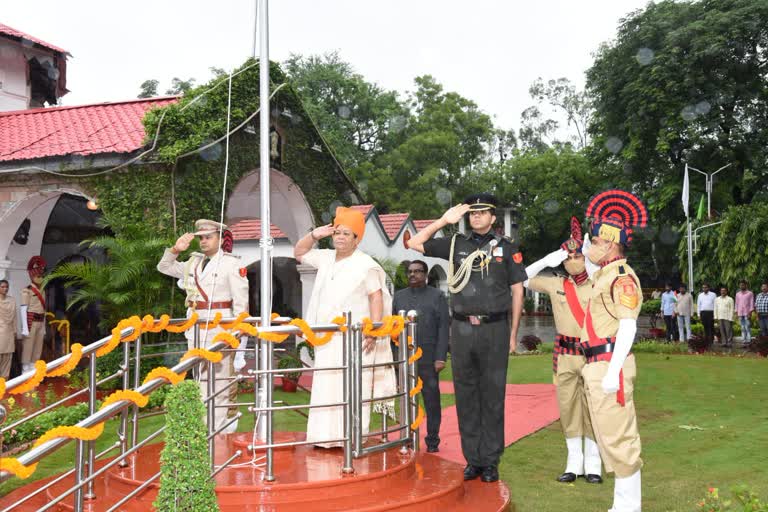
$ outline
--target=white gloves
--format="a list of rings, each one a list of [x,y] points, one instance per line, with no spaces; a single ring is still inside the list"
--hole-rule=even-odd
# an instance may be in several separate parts
[[[591,242],[589,237],[589,233],[584,233],[584,240],[582,248],[582,253],[585,257],[585,264],[587,273],[589,278],[591,279],[593,275],[600,267],[591,261],[587,255],[589,249],[591,245]]]
[[[568,252],[563,249],[559,249],[526,267],[526,273],[529,280],[534,277],[545,268],[553,268],[559,266],[568,256]],[[527,285],[527,280],[525,284]]]
[[[28,305],[21,305],[19,309],[20,309],[21,323],[21,336],[29,336],[29,327],[27,319],[27,315]]]
[[[245,355],[245,349],[243,348],[237,350],[233,363],[234,369],[239,372],[243,368],[244,368],[246,364]]]
[[[601,383],[603,390],[606,394],[617,392],[620,387],[619,376],[624,363],[631,349],[637,329],[635,319],[620,319],[619,328],[616,335],[616,341],[608,370]]]

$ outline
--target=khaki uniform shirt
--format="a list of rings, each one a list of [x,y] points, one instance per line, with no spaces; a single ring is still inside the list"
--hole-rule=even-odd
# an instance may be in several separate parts
[[[35,285],[29,285],[31,286],[21,289],[21,305],[28,305],[28,312],[39,314],[45,314],[45,309],[43,305],[40,300],[30,287]],[[43,292],[38,289],[41,295],[44,297]]]
[[[0,354],[6,354],[15,352],[15,338],[18,331],[18,317],[16,303],[12,297],[6,295],[6,299],[0,299]]]
[[[638,319],[643,300],[636,274],[623,258],[611,263],[600,269],[592,276],[593,286],[591,290],[589,310],[596,335],[601,338],[614,337],[618,330],[620,319]],[[589,338],[586,321],[581,334],[581,340],[588,340]]]
[[[577,338],[581,336],[582,327],[573,315],[566,298],[563,283],[568,277],[557,275],[543,275],[539,274],[528,281],[528,288],[533,291],[547,294],[551,302],[555,325],[558,334]],[[573,283],[582,308],[585,314],[592,290],[589,279],[580,285]]]

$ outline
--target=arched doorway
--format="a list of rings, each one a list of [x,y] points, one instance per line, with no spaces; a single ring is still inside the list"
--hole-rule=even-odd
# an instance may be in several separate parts
[[[273,277],[272,290],[273,294],[271,310],[285,316],[300,317],[302,309],[302,290],[300,277],[295,258],[274,257],[272,272]],[[248,269],[249,291],[249,301],[250,313],[254,316],[260,315],[261,298],[260,293],[260,282],[261,262],[254,262]]]

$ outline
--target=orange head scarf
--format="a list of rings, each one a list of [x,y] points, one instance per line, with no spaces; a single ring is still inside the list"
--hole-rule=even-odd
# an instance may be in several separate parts
[[[337,207],[333,225],[335,227],[342,225],[349,227],[356,235],[358,242],[362,240],[365,230],[365,219],[361,212],[358,211],[351,208],[343,207]]]

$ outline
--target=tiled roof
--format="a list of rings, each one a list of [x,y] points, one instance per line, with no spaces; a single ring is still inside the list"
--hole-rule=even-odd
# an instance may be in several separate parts
[[[430,220],[413,220],[413,223],[417,231],[417,232],[422,230],[429,225],[435,221],[437,219],[432,219]]]
[[[25,40],[51,50],[62,53],[67,54],[67,51],[22,32],[0,23],[0,36],[5,36],[21,40],[22,44],[23,44]]]
[[[368,215],[373,208],[373,205],[369,204],[367,205],[352,205],[350,208],[361,212],[366,219]]]
[[[148,110],[177,101],[177,97],[162,97],[80,106],[42,108],[0,113],[0,161],[26,160],[69,155],[91,155],[109,153],[132,153],[143,146],[145,135],[142,119]]]
[[[229,229],[232,232],[234,240],[249,240],[260,239],[261,235],[261,219],[243,219],[230,226]],[[281,231],[278,227],[271,225],[270,228],[270,236],[275,239],[282,238],[288,238],[286,234]]]
[[[390,241],[395,239],[399,233],[404,223],[410,215],[406,213],[395,213],[393,214],[389,214],[379,215],[379,218]]]

